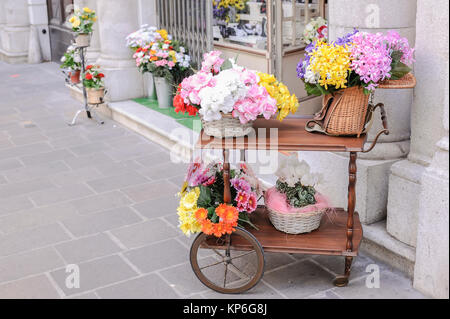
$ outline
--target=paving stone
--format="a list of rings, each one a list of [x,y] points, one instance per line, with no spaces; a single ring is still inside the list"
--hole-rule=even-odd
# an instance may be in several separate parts
[[[109,149],[109,147],[105,144],[101,142],[93,142],[95,143],[90,143],[74,147],[71,147],[70,150],[78,156],[88,155],[94,153]]]
[[[128,248],[134,248],[142,246],[159,241],[160,241],[178,236],[178,232],[171,227],[167,225],[164,221],[157,219],[152,220],[111,231],[112,234],[117,238]]]
[[[102,233],[95,235],[91,236],[80,239],[70,241],[56,245],[55,248],[60,254],[66,262],[71,264],[89,260],[96,258],[114,254],[122,250],[110,239],[108,235]]]
[[[49,189],[55,186],[47,179],[42,178],[40,179],[36,179],[31,181],[12,183],[5,185],[0,185],[0,199],[8,198],[21,195],[29,194],[37,191],[42,190]]]
[[[148,179],[137,173],[128,173],[130,174],[119,175],[101,178],[87,182],[96,192],[105,192],[113,190],[127,187],[133,185],[140,184],[148,182]]]
[[[170,161],[170,156],[169,152],[165,151],[161,151],[139,158],[135,159],[137,162],[145,167],[153,167],[162,163],[165,163]]]
[[[23,166],[19,160],[15,159],[7,159],[3,160],[0,160],[0,172],[18,168],[23,167]]]
[[[35,250],[21,254],[17,254],[6,257],[0,258],[0,282],[12,281],[24,277],[49,271],[55,269],[64,265],[64,263],[53,248],[42,248],[44,249]]]
[[[168,215],[176,215],[177,209],[179,202],[179,198],[173,195],[170,196],[162,197],[155,199],[149,200],[133,205],[133,208],[137,210],[139,213],[148,218],[155,218]]]
[[[56,149],[60,149],[62,148],[80,146],[88,143],[90,141],[84,137],[77,135],[71,136],[73,135],[68,135],[68,136],[49,141],[49,144]]]
[[[23,196],[19,196],[17,197],[13,197],[5,199],[0,199],[0,216],[27,209],[29,209],[33,207],[33,205],[29,199]]]
[[[238,296],[239,299],[281,299],[284,297],[261,281],[257,285],[248,291],[240,294]],[[232,299],[236,298],[236,295],[230,294],[224,294],[216,292],[212,290],[210,290],[203,294],[206,299]]]
[[[265,271],[269,271],[274,269],[278,267],[287,265],[296,261],[293,257],[288,254],[282,253],[274,253],[266,252],[264,253],[265,263]]]
[[[332,280],[335,278],[332,275],[313,263],[307,260],[304,260],[290,266],[264,274],[264,280],[282,294],[290,298],[303,298],[331,288],[333,287]]]
[[[59,187],[55,187],[46,189],[41,191],[35,192],[29,196],[31,200],[39,206],[47,205],[63,201],[66,201],[87,196],[94,194],[90,188],[83,184],[78,183],[76,184],[70,184]]]
[[[42,153],[34,155],[23,156],[21,157],[21,161],[26,165],[34,165],[40,163],[45,163],[58,161],[63,160],[75,157],[72,153],[67,150],[56,150],[50,152]]]
[[[110,209],[117,208],[129,205],[131,202],[122,192],[116,191],[105,193],[82,198],[70,202],[70,205],[74,208],[81,214],[89,214]]]
[[[167,179],[169,181],[175,185],[180,186],[178,185],[183,185],[183,184],[185,180],[186,174],[180,174],[182,175],[177,175]]]
[[[393,271],[386,270],[384,271],[380,270],[380,288],[368,288],[366,284],[366,278],[362,278],[355,280],[351,280],[348,286],[340,288],[336,287],[332,291],[345,299],[421,299],[426,298],[420,293],[412,288],[411,279],[400,273]]]
[[[99,298],[94,292],[90,292],[88,293],[84,293],[74,296],[66,298],[68,299],[99,299]]]
[[[89,215],[79,216],[64,220],[63,224],[67,227],[70,232],[76,236],[84,236],[97,233],[140,222],[141,220],[129,207],[123,207]]]
[[[118,149],[122,149],[124,147],[128,147],[131,145],[142,143],[146,143],[149,141],[144,138],[144,137],[134,134],[130,134],[132,135],[119,136],[110,140],[105,141],[105,144],[109,145],[110,147]]]
[[[102,176],[96,168],[92,167],[85,167],[73,170],[61,172],[48,177],[51,182],[58,186],[67,186],[76,183],[83,183],[87,181],[99,178]]]
[[[96,164],[100,164],[107,163],[111,161],[111,158],[109,157],[105,154],[101,152],[97,153],[96,153],[84,156],[74,157],[70,157],[65,159],[65,163],[70,167],[73,169],[78,169],[80,168],[93,166]]]
[[[96,291],[100,298],[115,299],[171,299],[178,298],[178,296],[174,290],[168,285],[156,274],[151,274],[131,280],[105,288]]]
[[[327,291],[321,292],[318,293],[307,297],[307,299],[342,299],[341,297],[332,291],[328,290]]]
[[[114,149],[105,151],[106,154],[115,160],[125,160],[137,158],[146,156],[146,155],[161,151],[161,147],[150,142],[148,143],[143,143],[131,145],[118,149]]]
[[[142,168],[138,167],[139,164],[135,163],[133,165],[133,161],[128,161],[118,162],[108,161],[110,162],[96,164],[95,167],[104,177],[120,175],[131,174],[135,174],[141,170]]]
[[[124,256],[143,272],[146,273],[166,268],[166,267],[188,262],[189,258],[189,253],[188,249],[175,240],[171,239],[166,241],[153,244],[140,248],[131,250],[125,253]]]
[[[71,169],[65,164],[61,160],[56,162],[51,162],[28,166],[15,169],[4,172],[3,175],[11,182],[18,182],[44,177]]]
[[[30,154],[34,154],[34,156],[37,156],[38,154],[48,152],[52,150],[50,146],[46,143],[35,143],[37,144],[33,144],[27,145],[14,147],[6,149],[0,149],[0,160],[5,159],[23,156],[30,156]]]
[[[168,162],[169,163],[165,163],[148,168],[141,171],[141,172],[144,176],[148,176],[155,180],[165,179],[168,178],[178,176],[183,176],[186,174],[187,170],[187,165],[185,164],[175,164]]]
[[[56,224],[53,224],[23,231],[16,232],[9,234],[0,236],[0,256],[5,256],[46,246],[70,239],[70,238],[60,226]]]
[[[23,136],[12,137],[10,140],[12,143],[19,146],[20,145],[34,144],[34,143],[46,141],[48,140],[48,137],[40,133],[36,133],[38,134],[21,135]]]
[[[69,203],[57,203],[57,204],[24,210],[15,213],[0,217],[0,232],[9,233],[17,231],[21,231],[27,228],[33,228],[54,223],[77,215],[76,211]]]
[[[6,284],[0,285],[0,299],[53,299],[60,298],[58,293],[51,283],[47,276],[43,275],[39,275],[37,276],[19,280]]]
[[[136,202],[140,202],[148,200],[155,199],[167,196],[173,194],[174,201],[176,200],[175,195],[179,190],[176,186],[169,182],[165,181],[160,181],[138,185],[122,189],[122,191],[134,201]]]
[[[8,182],[4,176],[0,175],[0,184],[6,184]]]
[[[91,290],[131,278],[137,275],[135,271],[117,255],[110,256],[78,264],[80,272],[80,288],[67,288],[65,282],[67,274],[64,268],[51,272],[51,275],[67,296]]]
[[[13,142],[12,144],[8,139],[0,139],[0,149],[8,149],[14,146]]]

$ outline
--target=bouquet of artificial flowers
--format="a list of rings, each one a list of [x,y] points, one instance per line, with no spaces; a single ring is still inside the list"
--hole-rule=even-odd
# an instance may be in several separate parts
[[[168,34],[165,29],[160,29],[159,31],[156,27],[145,24],[140,27],[140,29],[130,34],[126,38],[126,45],[134,51],[138,49],[152,44],[158,41],[172,40],[172,36]]]
[[[315,41],[320,40],[326,42],[328,33],[327,22],[324,18],[320,17],[316,17],[318,18],[312,20],[306,25],[304,30],[303,33],[303,41],[307,44],[309,44]]]
[[[269,218],[274,226],[279,230],[288,233],[297,234],[311,231],[319,227],[321,218],[326,208],[328,208],[328,202],[325,197],[316,191],[316,187],[320,180],[322,175],[312,173],[308,164],[304,161],[299,161],[297,155],[293,155],[281,163],[276,173],[278,179],[275,186],[269,189],[265,193],[265,203],[269,213]]]
[[[94,23],[97,19],[95,11],[85,6],[82,10],[76,9],[73,15],[69,18],[69,22],[70,22],[72,27],[72,31],[73,31],[79,34],[87,34],[92,33],[93,29],[92,28]]]
[[[88,102],[90,104],[100,104],[104,102],[105,89],[104,86],[104,79],[105,75],[101,71],[99,65],[88,65],[83,75],[83,84],[86,89]]]
[[[220,121],[224,115],[228,115],[239,120],[242,125],[254,121],[259,115],[269,120],[277,111],[281,111],[278,117],[281,121],[290,112],[295,113],[298,106],[298,101],[295,95],[291,95],[287,87],[276,80],[274,76],[253,71],[239,66],[231,59],[226,61],[220,57],[221,51],[212,51],[205,54],[201,69],[195,74],[183,80],[174,99],[175,112],[189,112],[189,114],[196,115],[197,111],[205,122]]]
[[[363,87],[366,94],[372,91],[383,81],[389,79],[393,80],[401,78],[411,71],[410,65],[412,65],[414,49],[410,48],[407,39],[401,37],[396,31],[389,31],[386,36],[381,33],[372,34],[356,30],[331,43],[319,40],[307,46],[305,59],[300,61],[297,67],[298,77],[305,82],[305,88],[308,94],[319,95],[329,94],[343,88],[358,86]]]
[[[178,209],[179,223],[180,229],[188,236],[192,233],[202,232],[208,235],[213,235],[217,237],[227,234],[231,234],[238,225],[243,226],[246,224],[252,225],[249,218],[249,214],[256,210],[259,193],[259,187],[256,178],[251,171],[245,164],[241,164],[238,170],[230,170],[231,194],[232,201],[228,204],[223,203],[224,190],[223,169],[221,164],[213,162],[208,165],[198,162],[190,164],[188,171],[182,190],[179,194],[181,198]]]

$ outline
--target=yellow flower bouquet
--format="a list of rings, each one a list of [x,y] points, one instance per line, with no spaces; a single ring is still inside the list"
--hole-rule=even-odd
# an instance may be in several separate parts
[[[69,22],[72,26],[72,30],[78,34],[87,34],[92,33],[93,29],[92,28],[94,23],[97,19],[95,11],[87,7],[82,8],[84,9],[76,9],[73,15],[69,18]]]

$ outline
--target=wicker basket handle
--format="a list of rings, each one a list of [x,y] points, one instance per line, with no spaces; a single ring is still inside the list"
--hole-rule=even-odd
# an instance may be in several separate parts
[[[372,112],[373,112],[378,108],[380,108],[381,117],[383,128],[383,130],[379,131],[371,145],[367,150],[363,150],[362,153],[367,153],[371,151],[375,146],[381,134],[389,135],[389,131],[388,127],[387,116],[384,108],[384,104],[383,103],[379,103],[373,107]]]

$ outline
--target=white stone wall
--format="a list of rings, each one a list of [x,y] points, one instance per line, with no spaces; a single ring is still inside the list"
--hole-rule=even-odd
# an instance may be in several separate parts
[[[411,151],[430,158],[430,165],[424,169],[420,181],[420,192],[415,194],[407,193],[403,194],[405,201],[414,197],[418,197],[418,205],[416,249],[416,260],[414,278],[414,287],[425,293],[437,298],[449,298],[449,50],[448,46],[449,40],[448,31],[442,32],[438,30],[448,30],[449,3],[445,0],[435,0],[431,6],[429,1],[418,0],[416,51],[416,75],[419,80],[415,93],[415,97],[412,121],[418,122],[413,125],[412,143]],[[410,157],[411,162],[416,158]]]

